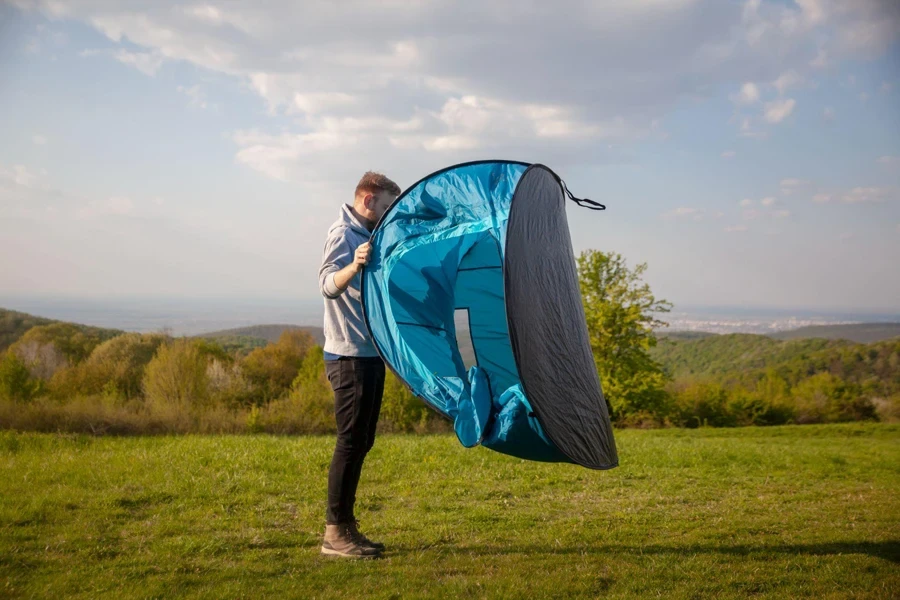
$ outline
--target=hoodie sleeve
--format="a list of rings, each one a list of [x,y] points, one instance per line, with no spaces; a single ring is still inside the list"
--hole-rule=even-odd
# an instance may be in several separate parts
[[[340,228],[332,232],[326,241],[323,253],[322,264],[319,271],[319,287],[322,294],[327,298],[333,299],[338,297],[345,291],[338,288],[334,281],[335,273],[350,264],[353,258],[353,253],[344,233],[344,229]]]

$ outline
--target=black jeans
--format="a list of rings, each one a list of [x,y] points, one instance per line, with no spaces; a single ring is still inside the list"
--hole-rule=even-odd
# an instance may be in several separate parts
[[[328,504],[326,518],[328,524],[346,523],[355,520],[354,507],[357,489],[365,456],[373,446],[383,395],[385,375],[385,365],[380,358],[344,357],[338,360],[325,361],[326,374],[334,392],[337,429],[337,440],[329,472],[328,487]]]

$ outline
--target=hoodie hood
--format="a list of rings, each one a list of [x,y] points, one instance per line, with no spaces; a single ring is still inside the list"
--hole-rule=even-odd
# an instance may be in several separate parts
[[[328,235],[330,237],[338,230],[344,228],[348,228],[366,238],[371,238],[371,233],[360,221],[354,213],[351,207],[345,203],[341,207],[338,220],[333,224],[329,230]]]

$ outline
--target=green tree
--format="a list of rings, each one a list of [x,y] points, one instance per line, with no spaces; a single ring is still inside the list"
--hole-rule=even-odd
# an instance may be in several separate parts
[[[188,339],[182,338],[160,346],[155,356],[146,367],[144,372],[143,385],[147,401],[165,404],[180,404],[197,407],[207,404],[209,382],[207,372],[208,360],[195,343]]]
[[[289,390],[300,369],[307,352],[315,346],[315,339],[308,333],[298,329],[290,329],[283,332],[276,343],[254,350],[243,359],[240,364],[243,375],[253,388],[257,402],[265,403],[283,396]]]
[[[138,397],[141,393],[145,367],[154,357],[161,345],[169,340],[164,334],[154,334],[126,333],[111,339],[99,345],[84,362],[56,373],[52,379],[50,385],[52,395],[62,400],[68,399],[79,394],[84,395],[99,394],[104,391],[126,399]]]
[[[99,344],[122,333],[120,331],[95,328],[63,322],[58,322],[45,325],[35,326],[28,330],[11,348],[15,349],[28,344],[41,345],[52,344],[65,358],[71,364],[76,364],[86,359]]]
[[[431,421],[440,417],[426,406],[422,400],[415,396],[409,388],[389,370],[386,374],[381,412],[381,419],[390,430],[397,431],[410,432],[423,428]]]
[[[578,273],[591,345],[605,395],[614,419],[621,422],[648,414],[660,419],[667,415],[669,399],[664,387],[669,378],[660,365],[650,357],[649,350],[658,343],[653,329],[668,325],[653,315],[671,311],[670,302],[656,299],[649,286],[640,279],[648,267],[641,263],[631,270],[620,254],[589,250],[582,253],[578,259]]]
[[[679,423],[684,426],[689,427],[711,426],[716,427],[737,425],[737,420],[730,407],[728,391],[718,383],[705,381],[689,383],[675,393],[675,406]]]
[[[325,373],[324,354],[321,347],[316,346],[306,353],[302,366],[292,384],[291,396],[303,418],[307,430],[315,432],[331,432],[336,429],[333,393]]]
[[[863,420],[877,420],[876,406],[869,399],[862,396],[856,386],[849,385],[841,379],[828,372],[821,372],[803,380],[791,390],[795,402],[798,422],[803,423],[856,421]]]
[[[11,351],[7,351],[0,358],[0,400],[24,402],[30,400],[38,392],[39,382],[32,379],[27,366],[17,354]]]

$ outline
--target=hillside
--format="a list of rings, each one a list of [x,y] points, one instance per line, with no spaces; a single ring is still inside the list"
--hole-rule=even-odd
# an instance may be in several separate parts
[[[24,313],[4,309],[0,309],[0,352],[4,351],[31,328],[38,325],[46,325],[54,322],[53,320],[37,317]]]
[[[674,378],[708,378],[734,382],[752,382],[768,369],[775,370],[786,382],[794,383],[819,372],[828,372],[843,379],[861,384],[884,385],[885,390],[900,390],[900,338],[867,344],[856,343],[846,340],[830,340],[819,338],[795,340],[778,340],[767,336],[751,334],[730,334],[685,341],[662,339],[650,353]]]
[[[290,329],[299,329],[310,333],[319,345],[324,345],[324,332],[322,327],[300,326],[288,324],[267,324],[236,328],[199,334],[192,337],[219,341],[225,339],[263,340],[267,342],[276,342],[284,331]]]
[[[755,334],[725,334],[693,339],[681,340],[669,338],[661,338],[658,345],[651,350],[651,355],[676,377],[687,375],[717,375],[738,370],[762,368],[796,358],[808,357],[812,353],[824,349],[852,345],[852,342],[841,340],[828,340],[816,338],[807,340],[785,341],[776,340],[768,336]]]
[[[720,335],[715,333],[702,331],[677,331],[658,330],[655,335],[660,339],[665,338],[670,340],[683,341],[687,341],[705,338],[713,336]]]
[[[814,338],[833,339],[843,339],[861,343],[871,343],[900,337],[900,323],[860,323],[854,324],[809,326],[771,334],[769,337],[781,340],[788,340]]]
[[[11,345],[27,333],[32,327],[61,323],[60,321],[39,317],[25,313],[0,308],[0,353],[4,352]],[[84,333],[102,340],[108,339],[124,332],[119,330],[74,324],[78,329]]]

